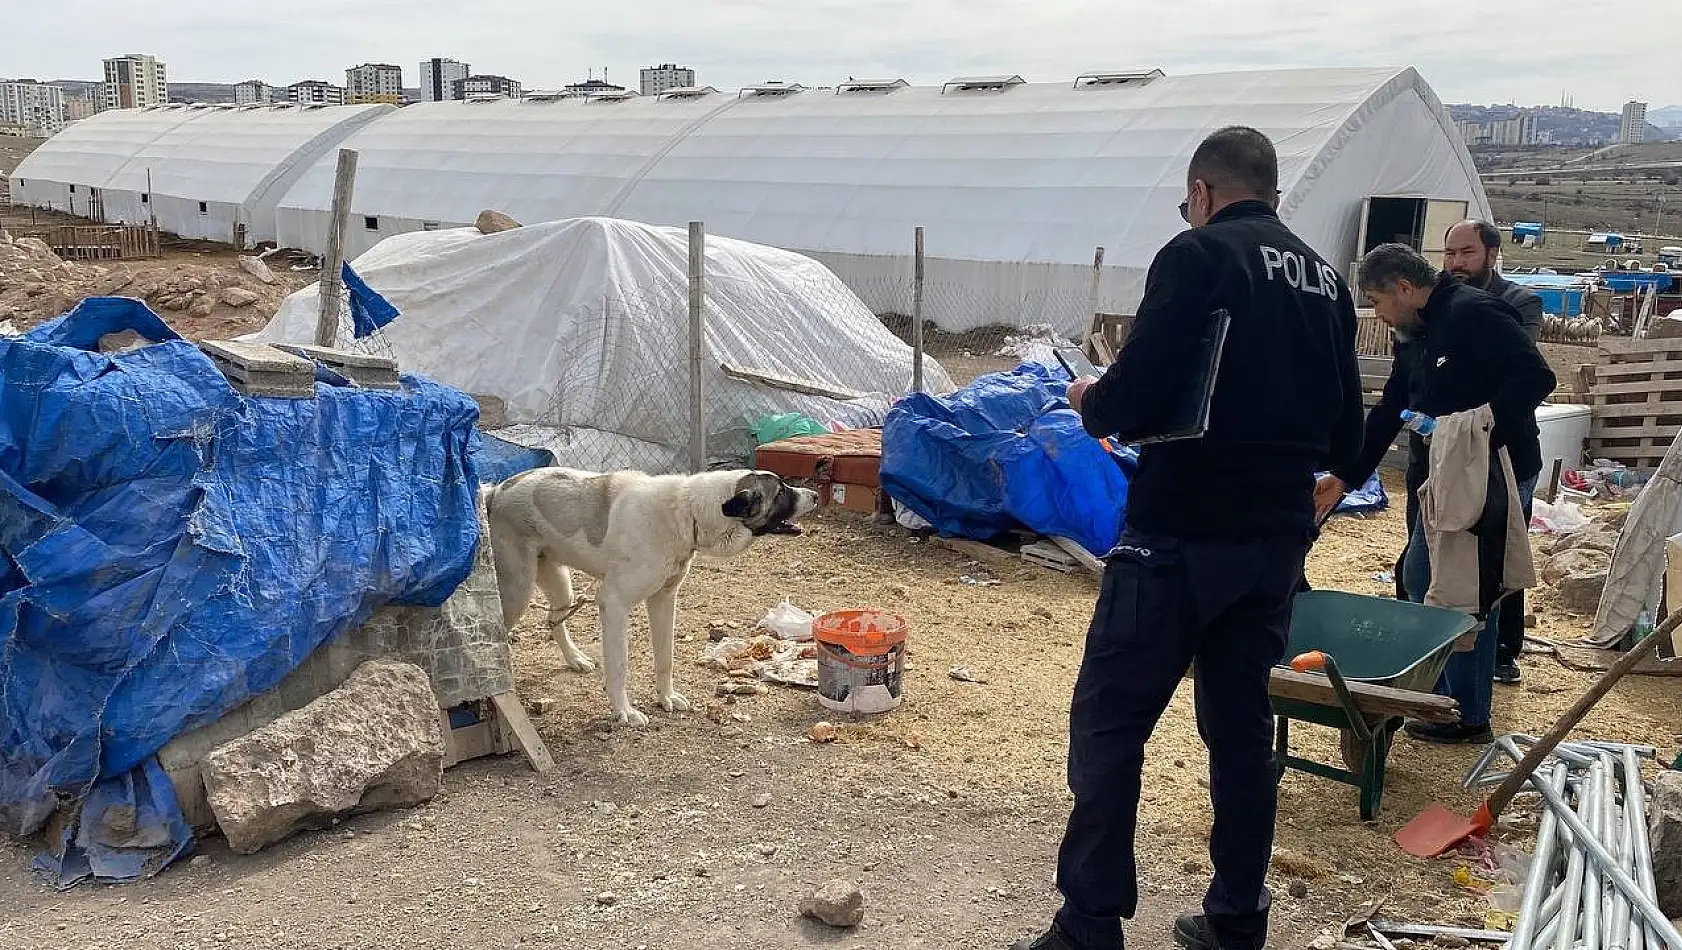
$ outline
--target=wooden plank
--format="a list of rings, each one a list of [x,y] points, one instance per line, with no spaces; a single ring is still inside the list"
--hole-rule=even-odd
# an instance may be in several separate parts
[[[490,697],[500,720],[535,771],[545,773],[555,769],[555,763],[549,751],[530,720],[515,692],[507,691]]]
[[[1593,376],[1596,384],[1603,380],[1646,377],[1674,373],[1682,373],[1682,360],[1648,360],[1593,364]]]
[[[932,537],[930,543],[981,562],[1002,566],[1015,566],[1018,556],[1002,549],[968,539],[940,537]]]
[[[1077,542],[1065,537],[1053,536],[1049,539],[1059,548],[1072,557],[1086,569],[1094,574],[1102,575],[1106,569],[1103,562]]]
[[[1606,337],[1599,342],[1599,348],[1603,353],[1614,356],[1640,355],[1662,353],[1672,353],[1682,356],[1682,339],[1635,339],[1620,337]]]
[[[846,401],[862,399],[868,394],[842,388],[818,381],[799,379],[733,365],[729,363],[723,363],[719,366],[726,376],[743,381],[759,384],[794,392]]]
[[[1372,716],[1405,716],[1431,722],[1456,722],[1460,716],[1457,700],[1435,694],[1396,689],[1351,681],[1347,684],[1357,707],[1362,713]],[[1329,680],[1321,674],[1296,672],[1284,667],[1276,667],[1271,671],[1269,691],[1273,698],[1293,700],[1335,707],[1339,703]]]
[[[1670,392],[1682,393],[1682,377],[1676,378],[1642,379],[1626,382],[1596,384],[1589,394],[1595,397],[1635,394],[1654,394]]]
[[[1617,419],[1650,419],[1656,424],[1682,424],[1682,402],[1673,401],[1665,402],[1641,402],[1613,403],[1596,403],[1591,411],[1595,422]],[[1676,419],[1675,423],[1666,423],[1659,421],[1668,418]]]
[[[1647,438],[1673,440],[1682,428],[1682,423],[1662,424],[1650,422],[1644,425],[1608,426],[1596,421],[1591,426],[1589,437],[1591,441],[1603,439],[1634,439]]]

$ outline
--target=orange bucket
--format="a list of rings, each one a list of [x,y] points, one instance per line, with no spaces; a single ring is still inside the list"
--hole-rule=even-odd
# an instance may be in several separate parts
[[[902,617],[885,611],[868,608],[834,611],[820,615],[813,623],[813,633],[818,649],[818,699],[825,708],[844,713],[872,714],[890,711],[899,705],[902,699],[904,664],[908,625]]]

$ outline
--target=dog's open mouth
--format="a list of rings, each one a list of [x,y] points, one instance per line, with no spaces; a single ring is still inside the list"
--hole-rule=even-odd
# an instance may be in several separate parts
[[[765,530],[766,533],[776,535],[798,536],[803,534],[803,528],[791,521],[782,521],[769,525]]]

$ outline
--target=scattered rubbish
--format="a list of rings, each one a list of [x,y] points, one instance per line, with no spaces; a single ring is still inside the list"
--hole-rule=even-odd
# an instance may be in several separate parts
[[[993,578],[978,577],[973,575],[965,574],[959,576],[959,582],[967,586],[988,587],[999,586],[1002,582]]]
[[[819,679],[816,643],[783,640],[773,636],[763,634],[750,639],[726,636],[705,648],[697,662],[704,667],[739,678],[752,677],[789,686],[817,688]],[[737,695],[758,695],[753,692],[742,691]]]
[[[902,698],[907,625],[903,618],[879,610],[843,610],[824,614],[814,621],[814,634],[818,647],[818,694],[820,703],[827,708],[846,713],[882,713],[897,707]]]
[[[966,667],[962,666],[956,666],[951,668],[948,672],[949,677],[955,681],[984,685],[988,683],[987,678],[977,677]]]
[[[1387,584],[1394,584],[1396,579],[1394,573],[1390,571],[1381,571],[1372,575],[1372,579],[1377,582]]]
[[[764,445],[802,436],[830,434],[831,430],[818,421],[800,413],[784,413],[763,416],[756,420],[751,427],[751,432],[757,445]]]
[[[1552,503],[1540,498],[1534,500],[1530,528],[1534,533],[1553,534],[1570,534],[1587,528],[1593,523],[1577,504],[1564,500]]]
[[[1651,476],[1650,472],[1631,469],[1623,463],[1607,459],[1593,459],[1590,469],[1569,471],[1562,474],[1561,482],[1566,488],[1600,498],[1628,499],[1637,494]]]
[[[772,632],[782,640],[807,641],[813,639],[812,626],[815,616],[795,606],[786,598],[770,610],[758,621],[758,627]]]
[[[1024,326],[1019,333],[1006,335],[1000,348],[994,352],[994,356],[1017,360],[1046,362],[1054,359],[1053,351],[1059,347],[1068,347],[1076,345],[1062,338],[1051,325]]]

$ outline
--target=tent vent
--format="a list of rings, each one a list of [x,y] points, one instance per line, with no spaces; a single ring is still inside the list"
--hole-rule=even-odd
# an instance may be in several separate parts
[[[888,93],[902,88],[906,88],[910,85],[905,79],[876,79],[856,80],[851,79],[838,85],[834,88],[837,95],[844,93]]]
[[[791,83],[780,81],[769,81],[765,83],[743,87],[738,94],[738,99],[749,95],[758,96],[774,96],[787,95],[804,91],[808,88],[798,83]]]
[[[1166,75],[1160,67],[1146,70],[1096,70],[1078,75],[1075,80],[1075,88],[1130,86],[1141,86]]]
[[[698,87],[675,87],[660,94],[659,98],[664,99],[670,98],[683,99],[694,99],[720,93],[716,87],[710,85]]]
[[[1000,91],[1012,86],[1024,84],[1025,80],[1020,75],[999,75],[995,76],[957,77],[942,85],[942,94],[955,87],[959,91],[975,91],[979,90]]]

